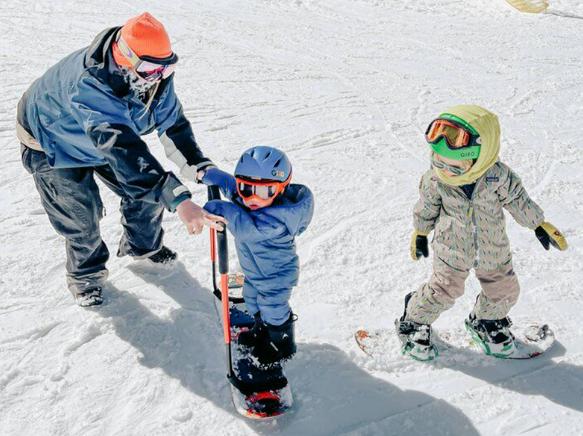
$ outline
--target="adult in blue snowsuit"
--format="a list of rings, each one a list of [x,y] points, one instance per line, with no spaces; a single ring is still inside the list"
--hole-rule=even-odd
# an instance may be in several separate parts
[[[243,295],[248,311],[255,316],[255,325],[248,333],[239,335],[238,343],[253,347],[252,353],[256,356],[261,364],[266,365],[289,358],[296,350],[293,327],[293,315],[289,304],[292,288],[297,285],[299,274],[299,263],[296,251],[295,237],[305,231],[313,216],[314,200],[311,192],[305,185],[291,184],[291,164],[284,153],[272,147],[258,146],[247,150],[240,159],[235,170],[235,177],[213,167],[203,172],[202,183],[218,186],[229,201],[215,200],[209,202],[203,207],[209,212],[226,218],[227,228],[234,236],[238,259],[245,276]]]
[[[191,193],[172,172],[166,171],[154,157],[140,136],[156,130],[167,154],[180,168],[186,179],[195,180],[197,172],[212,165],[197,145],[192,130],[174,90],[173,70],[178,58],[171,48],[168,36],[162,24],[149,14],[145,13],[131,19],[122,27],[109,28],[100,33],[90,45],[71,54],[52,67],[31,85],[19,102],[17,116],[17,134],[21,144],[22,161],[26,169],[32,174],[43,205],[52,225],[66,240],[68,286],[80,306],[88,306],[102,303],[102,287],[107,276],[106,262],[110,254],[100,235],[99,223],[103,208],[94,174],[121,198],[121,209],[124,231],[117,256],[128,255],[158,263],[172,262],[177,255],[163,244],[162,216],[164,209],[177,212],[190,233],[200,233],[205,223],[218,228],[222,219],[209,214],[191,201]]]

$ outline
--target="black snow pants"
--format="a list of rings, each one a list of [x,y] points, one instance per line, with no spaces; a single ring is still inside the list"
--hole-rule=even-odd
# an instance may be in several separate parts
[[[22,162],[25,168],[32,175],[43,206],[54,229],[65,238],[67,261],[66,266],[68,288],[74,295],[96,286],[102,286],[107,277],[106,263],[109,257],[109,252],[101,237],[99,223],[103,215],[103,204],[94,177],[94,173],[115,193],[122,198],[120,208],[122,216],[123,233],[118,251],[118,256],[146,257],[158,251],[162,245],[163,231],[161,226],[164,209],[161,203],[153,203],[132,199],[124,192],[109,165],[74,168],[51,168],[44,153],[21,145]]]

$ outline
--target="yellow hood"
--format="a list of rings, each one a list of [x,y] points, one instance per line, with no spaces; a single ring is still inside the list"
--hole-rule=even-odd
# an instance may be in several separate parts
[[[472,126],[480,134],[481,144],[480,154],[477,160],[467,173],[459,176],[448,176],[438,169],[433,169],[441,180],[448,185],[459,186],[474,183],[491,167],[495,164],[498,159],[500,148],[500,128],[498,117],[493,113],[477,105],[458,105],[448,109],[444,112],[458,117],[462,119]]]

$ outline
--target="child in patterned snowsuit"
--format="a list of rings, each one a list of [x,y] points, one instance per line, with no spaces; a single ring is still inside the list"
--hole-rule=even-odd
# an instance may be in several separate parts
[[[423,175],[420,185],[420,198],[414,208],[414,231],[411,242],[411,254],[414,260],[428,256],[427,235],[433,230],[433,274],[427,283],[406,297],[404,315],[396,324],[404,344],[404,350],[419,360],[430,360],[436,356],[436,351],[431,342],[431,324],[463,294],[465,280],[473,268],[482,288],[466,326],[479,334],[493,355],[507,356],[515,350],[507,314],[519,297],[519,284],[512,265],[512,256],[505,227],[504,208],[508,211],[519,224],[533,230],[546,249],[551,245],[563,250],[567,247],[566,240],[555,227],[545,221],[543,211],[528,195],[519,178],[508,166],[498,160],[500,145],[500,127],[496,115],[478,106],[460,105],[449,109],[429,126],[426,138],[432,147],[432,168]],[[458,140],[462,143],[465,137],[469,144],[454,151],[448,143]],[[441,119],[441,130],[435,129],[435,123]]]

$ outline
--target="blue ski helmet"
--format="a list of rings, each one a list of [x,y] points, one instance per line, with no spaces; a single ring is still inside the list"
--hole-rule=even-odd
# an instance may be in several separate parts
[[[285,153],[273,147],[267,146],[254,146],[243,153],[236,166],[234,176],[255,180],[263,180],[285,182],[291,177],[292,167],[290,162]]]

